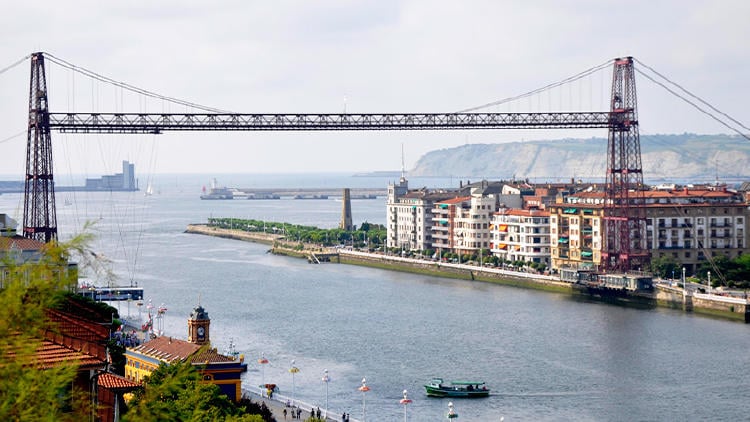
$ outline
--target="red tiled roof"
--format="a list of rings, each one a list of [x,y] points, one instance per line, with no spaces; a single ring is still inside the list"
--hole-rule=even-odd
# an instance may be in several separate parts
[[[730,192],[702,189],[685,189],[681,190],[665,190],[647,191],[643,193],[646,198],[686,198],[690,197],[695,198],[705,197],[709,198],[730,198],[736,194]]]
[[[13,237],[0,236],[0,251],[7,251],[14,247],[22,250],[29,251],[37,251],[42,249],[46,245],[42,242],[31,239],[26,238],[18,235],[11,236]]]
[[[194,363],[225,363],[234,362],[233,358],[223,355],[219,354],[215,349],[207,349],[192,356],[190,360]]]
[[[506,209],[495,213],[501,215],[509,215],[524,216],[541,217],[545,217],[550,215],[550,213],[546,211],[536,210],[514,209]]]
[[[461,202],[470,201],[472,197],[457,197],[455,198],[449,199],[441,201],[438,203],[447,204],[460,204]]]
[[[90,369],[103,368],[106,363],[105,359],[99,356],[95,347],[90,349],[87,347],[78,347],[74,344],[66,344],[58,339],[50,339],[48,338],[40,342],[36,350],[35,355],[36,360],[35,365],[41,369],[47,369],[63,363],[68,363],[73,364],[81,369]],[[17,354],[18,350],[11,345],[2,346],[3,351],[11,358]],[[91,347],[91,344],[86,345]]]
[[[105,342],[109,336],[109,331],[108,327],[68,314],[55,310],[50,309],[47,313],[48,320],[54,325],[54,330],[64,334],[68,336],[95,342]]]
[[[37,357],[40,367],[45,368],[50,368],[63,362],[68,363],[74,363],[79,369],[104,367],[106,363],[105,361],[82,351],[73,350],[73,349],[53,342],[48,340],[44,340],[41,347],[37,351]]]
[[[75,351],[78,351],[97,358],[102,361],[107,360],[106,344],[73,337],[49,330],[45,331],[45,340],[50,341],[58,345],[60,345]]]
[[[132,382],[121,376],[115,374],[109,373],[100,373],[98,377],[98,385],[104,388],[112,390],[131,391],[141,387],[140,384]]]
[[[187,341],[165,336],[160,336],[141,345],[131,349],[133,352],[140,353],[147,356],[167,362],[171,362],[179,360],[185,360],[199,350],[201,346]]]

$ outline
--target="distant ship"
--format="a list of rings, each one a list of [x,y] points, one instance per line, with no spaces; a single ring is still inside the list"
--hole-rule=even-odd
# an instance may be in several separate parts
[[[153,195],[153,188],[151,183],[149,182],[146,189],[144,193],[144,196],[149,196]]]
[[[280,196],[269,192],[248,193],[236,188],[219,187],[216,179],[214,178],[211,183],[209,191],[207,193],[205,185],[202,189],[203,194],[199,197],[204,200],[219,200],[242,199],[280,199]]]

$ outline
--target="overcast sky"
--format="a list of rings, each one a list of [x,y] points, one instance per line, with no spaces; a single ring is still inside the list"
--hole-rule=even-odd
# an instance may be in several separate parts
[[[385,0],[355,1],[97,1],[25,2],[2,0],[3,19],[0,28],[0,70],[35,51],[43,51],[104,76],[164,95],[235,112],[260,113],[316,113],[451,112],[520,94],[555,82],[621,56],[635,57],[750,127],[746,97],[750,91],[750,1],[610,1],[598,0],[500,1]],[[156,136],[74,135],[53,134],[55,172],[94,174],[119,171],[121,159],[131,159],[140,173],[219,173],[356,172],[400,169],[402,143],[407,170],[427,151],[466,144],[572,137],[606,137],[606,131],[513,131],[224,133],[220,132],[174,132]],[[134,97],[48,64],[50,111],[138,112],[195,111]],[[0,74],[0,153],[3,163],[0,174],[24,174],[29,61]],[[637,80],[641,133],[733,133],[640,76]],[[606,110],[611,73],[610,68],[557,91],[506,109],[494,107],[485,111],[550,111],[543,106]]]

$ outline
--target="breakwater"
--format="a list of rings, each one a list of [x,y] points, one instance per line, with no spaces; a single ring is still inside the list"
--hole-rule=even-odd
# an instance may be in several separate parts
[[[556,277],[473,265],[446,263],[344,249],[323,248],[318,245],[303,244],[286,240],[282,235],[215,228],[204,224],[190,224],[187,228],[186,232],[260,243],[272,245],[271,253],[307,259],[310,263],[333,262],[440,277],[445,277],[480,282],[486,282],[545,291],[569,294],[621,305],[642,308],[662,307],[750,323],[750,307],[747,299],[742,299],[688,291],[662,283],[655,283],[653,292],[627,292],[623,290],[599,289],[561,281]],[[319,259],[322,255],[326,259]]]

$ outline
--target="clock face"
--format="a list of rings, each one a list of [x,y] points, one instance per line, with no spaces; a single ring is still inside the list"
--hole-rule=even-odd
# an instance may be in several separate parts
[[[198,336],[204,336],[204,333],[205,331],[203,327],[199,327],[198,326],[197,331]]]

